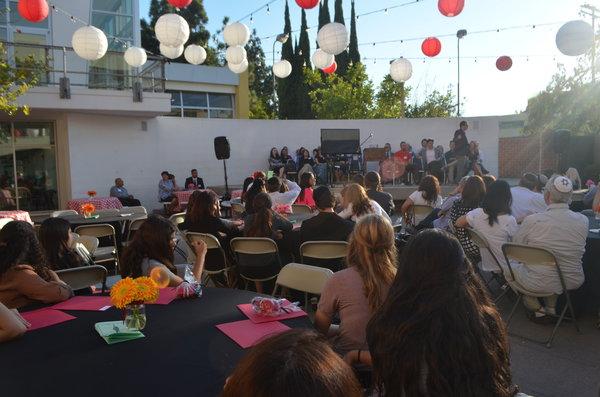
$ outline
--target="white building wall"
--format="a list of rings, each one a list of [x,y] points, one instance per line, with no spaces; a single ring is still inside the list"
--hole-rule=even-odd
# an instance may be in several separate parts
[[[254,171],[267,168],[267,158],[271,147],[288,146],[291,151],[303,146],[311,150],[320,145],[320,128],[359,128],[364,140],[372,131],[375,137],[364,146],[382,146],[387,142],[391,143],[394,151],[398,150],[400,141],[407,141],[417,148],[422,138],[431,138],[446,147],[458,127],[459,119],[332,120],[288,121],[248,120],[218,120],[164,117],[147,120],[147,131],[142,131],[142,119],[122,117],[79,114],[69,114],[68,119],[69,146],[71,173],[71,185],[73,197],[83,197],[89,189],[97,190],[100,196],[107,195],[116,177],[123,178],[130,193],[141,199],[143,204],[151,208],[157,207],[157,187],[161,171],[167,170],[175,174],[178,183],[183,184],[191,168],[198,168],[207,186],[224,186],[222,162],[215,159],[213,140],[215,136],[227,136],[231,145],[232,157],[228,162],[229,185],[241,185],[242,181]],[[502,117],[467,118],[472,127],[467,134],[468,139],[479,141],[485,164],[492,174],[497,175],[498,167],[498,124]]]

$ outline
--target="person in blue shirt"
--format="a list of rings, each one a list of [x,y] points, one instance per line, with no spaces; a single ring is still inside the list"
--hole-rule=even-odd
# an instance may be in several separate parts
[[[115,184],[110,190],[110,196],[115,197],[125,206],[139,206],[141,205],[140,201],[134,198],[134,196],[129,194],[127,190],[124,186],[124,182],[122,178],[115,178]]]

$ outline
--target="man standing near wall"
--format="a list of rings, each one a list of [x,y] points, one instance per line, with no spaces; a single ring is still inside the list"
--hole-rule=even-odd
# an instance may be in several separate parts
[[[469,144],[468,140],[466,136],[466,132],[468,129],[468,123],[465,121],[461,121],[459,130],[455,131],[453,140],[454,144],[454,151],[456,162],[456,171],[454,181],[456,184],[464,176],[466,172],[467,158],[469,148]]]

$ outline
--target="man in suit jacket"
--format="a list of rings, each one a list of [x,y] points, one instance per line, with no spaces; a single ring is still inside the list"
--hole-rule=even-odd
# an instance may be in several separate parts
[[[384,210],[389,216],[393,215],[395,207],[393,196],[389,193],[381,191],[381,186],[380,177],[377,172],[368,172],[365,177],[365,186],[367,190],[367,194],[370,199],[378,203]]]
[[[188,177],[185,182],[185,189],[188,190],[193,190],[200,189],[204,190],[205,188],[204,184],[203,179],[198,177],[198,173],[197,169],[192,169],[191,172],[191,177]]]

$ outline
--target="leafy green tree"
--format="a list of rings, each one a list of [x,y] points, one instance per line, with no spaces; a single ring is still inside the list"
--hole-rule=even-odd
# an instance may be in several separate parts
[[[404,83],[398,83],[393,80],[388,73],[380,85],[378,93],[376,95],[376,102],[373,114],[373,118],[381,119],[396,118],[401,118],[405,117],[406,104],[406,100],[410,93],[410,87],[406,87]]]
[[[409,118],[421,118],[450,117],[455,108],[455,99],[452,91],[449,89],[444,93],[435,90],[427,95],[424,101],[419,103],[418,101],[408,105],[405,112],[405,116]]]
[[[349,66],[350,62],[350,57],[347,49],[340,54],[336,55],[337,69],[336,74],[340,76],[345,77],[348,71]],[[345,20],[343,10],[343,0],[335,0],[335,16],[334,21],[345,25]]]
[[[358,46],[357,27],[356,19],[355,4],[354,0],[353,0],[351,4],[351,24],[350,35],[349,54],[350,62],[354,64],[361,62],[361,59]]]
[[[42,75],[47,71],[47,64],[44,60],[36,59],[32,55],[16,60],[18,67],[14,67],[9,61],[5,47],[0,42],[0,111],[12,117],[19,112],[29,116],[29,106],[18,104],[18,98],[26,93],[32,87],[38,84]]]

